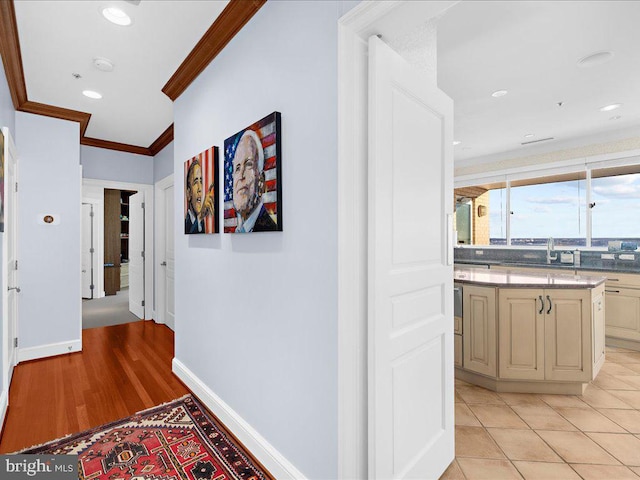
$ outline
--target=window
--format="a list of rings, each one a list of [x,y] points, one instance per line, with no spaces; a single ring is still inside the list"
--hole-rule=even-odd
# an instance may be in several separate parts
[[[602,172],[593,173],[600,178],[593,178],[591,183],[592,189],[591,201],[593,206],[591,210],[592,216],[592,247],[606,247],[609,240],[623,240],[636,242],[640,241],[640,181],[640,173],[609,176],[599,176]]]
[[[501,183],[456,189],[456,199],[465,194],[473,200],[470,216],[471,245],[545,245],[549,236],[554,238],[556,246],[577,247],[608,247],[609,241],[616,240],[640,243],[640,165],[600,168],[533,178],[520,178]],[[457,228],[465,228],[465,221],[461,218]]]

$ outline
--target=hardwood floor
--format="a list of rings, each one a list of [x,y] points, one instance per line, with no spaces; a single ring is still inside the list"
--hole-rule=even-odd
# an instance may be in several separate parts
[[[8,412],[0,444],[0,453],[7,453],[107,423],[130,415],[136,412],[182,396],[189,392],[171,371],[171,361],[174,355],[173,346],[174,334],[168,327],[149,321],[83,330],[83,352],[22,363],[15,368],[10,392]]]

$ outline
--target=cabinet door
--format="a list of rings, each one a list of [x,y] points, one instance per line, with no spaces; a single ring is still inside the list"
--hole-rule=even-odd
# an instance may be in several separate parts
[[[591,373],[591,291],[587,289],[574,290],[554,289],[546,289],[545,294],[545,332],[546,344],[545,367],[545,379],[549,380],[570,381],[589,381]]]
[[[463,364],[464,368],[477,373],[495,377],[496,373],[496,311],[495,307],[496,297],[495,288],[487,287],[481,287],[465,285],[464,289],[463,308]]]
[[[605,358],[605,301],[603,291],[603,289],[599,289],[598,293],[593,295],[592,300],[592,319],[593,325],[592,329],[593,333],[593,350],[591,379],[593,380],[604,362]]]
[[[454,337],[454,365],[459,367],[463,367],[463,344],[461,335],[455,334]]]
[[[633,340],[640,340],[640,290],[615,287],[609,287],[607,282],[605,293],[606,315],[606,335],[617,338]]]
[[[541,304],[540,297],[544,298],[544,291],[540,289],[499,289],[499,349],[500,353],[499,366],[499,377],[507,379],[538,380],[543,380],[545,375],[544,368],[544,311]]]

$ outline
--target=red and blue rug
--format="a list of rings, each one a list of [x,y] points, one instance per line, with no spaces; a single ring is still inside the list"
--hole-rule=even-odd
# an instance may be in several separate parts
[[[25,454],[79,454],[79,478],[83,480],[125,480],[130,479],[185,480],[257,480],[272,478],[217,421],[212,418],[193,396],[189,395],[175,401],[137,413],[133,416],[19,452]]]

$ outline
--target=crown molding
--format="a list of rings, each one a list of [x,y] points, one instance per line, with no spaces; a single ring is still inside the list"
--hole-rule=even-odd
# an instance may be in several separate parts
[[[161,151],[174,139],[174,124],[172,123],[154,142],[150,145],[149,150],[153,156],[157,155]]]
[[[89,122],[91,114],[84,112],[49,105],[26,100],[17,110],[29,113],[41,115],[60,119],[79,122],[80,126],[80,138],[83,138]]]
[[[226,7],[203,36],[162,89],[165,94],[174,102],[231,40],[264,4],[267,0],[230,0]]]
[[[154,155],[148,147],[143,147],[127,144],[109,141],[93,138],[83,136],[80,140],[80,144],[82,145],[107,149],[142,155],[150,156]]]

